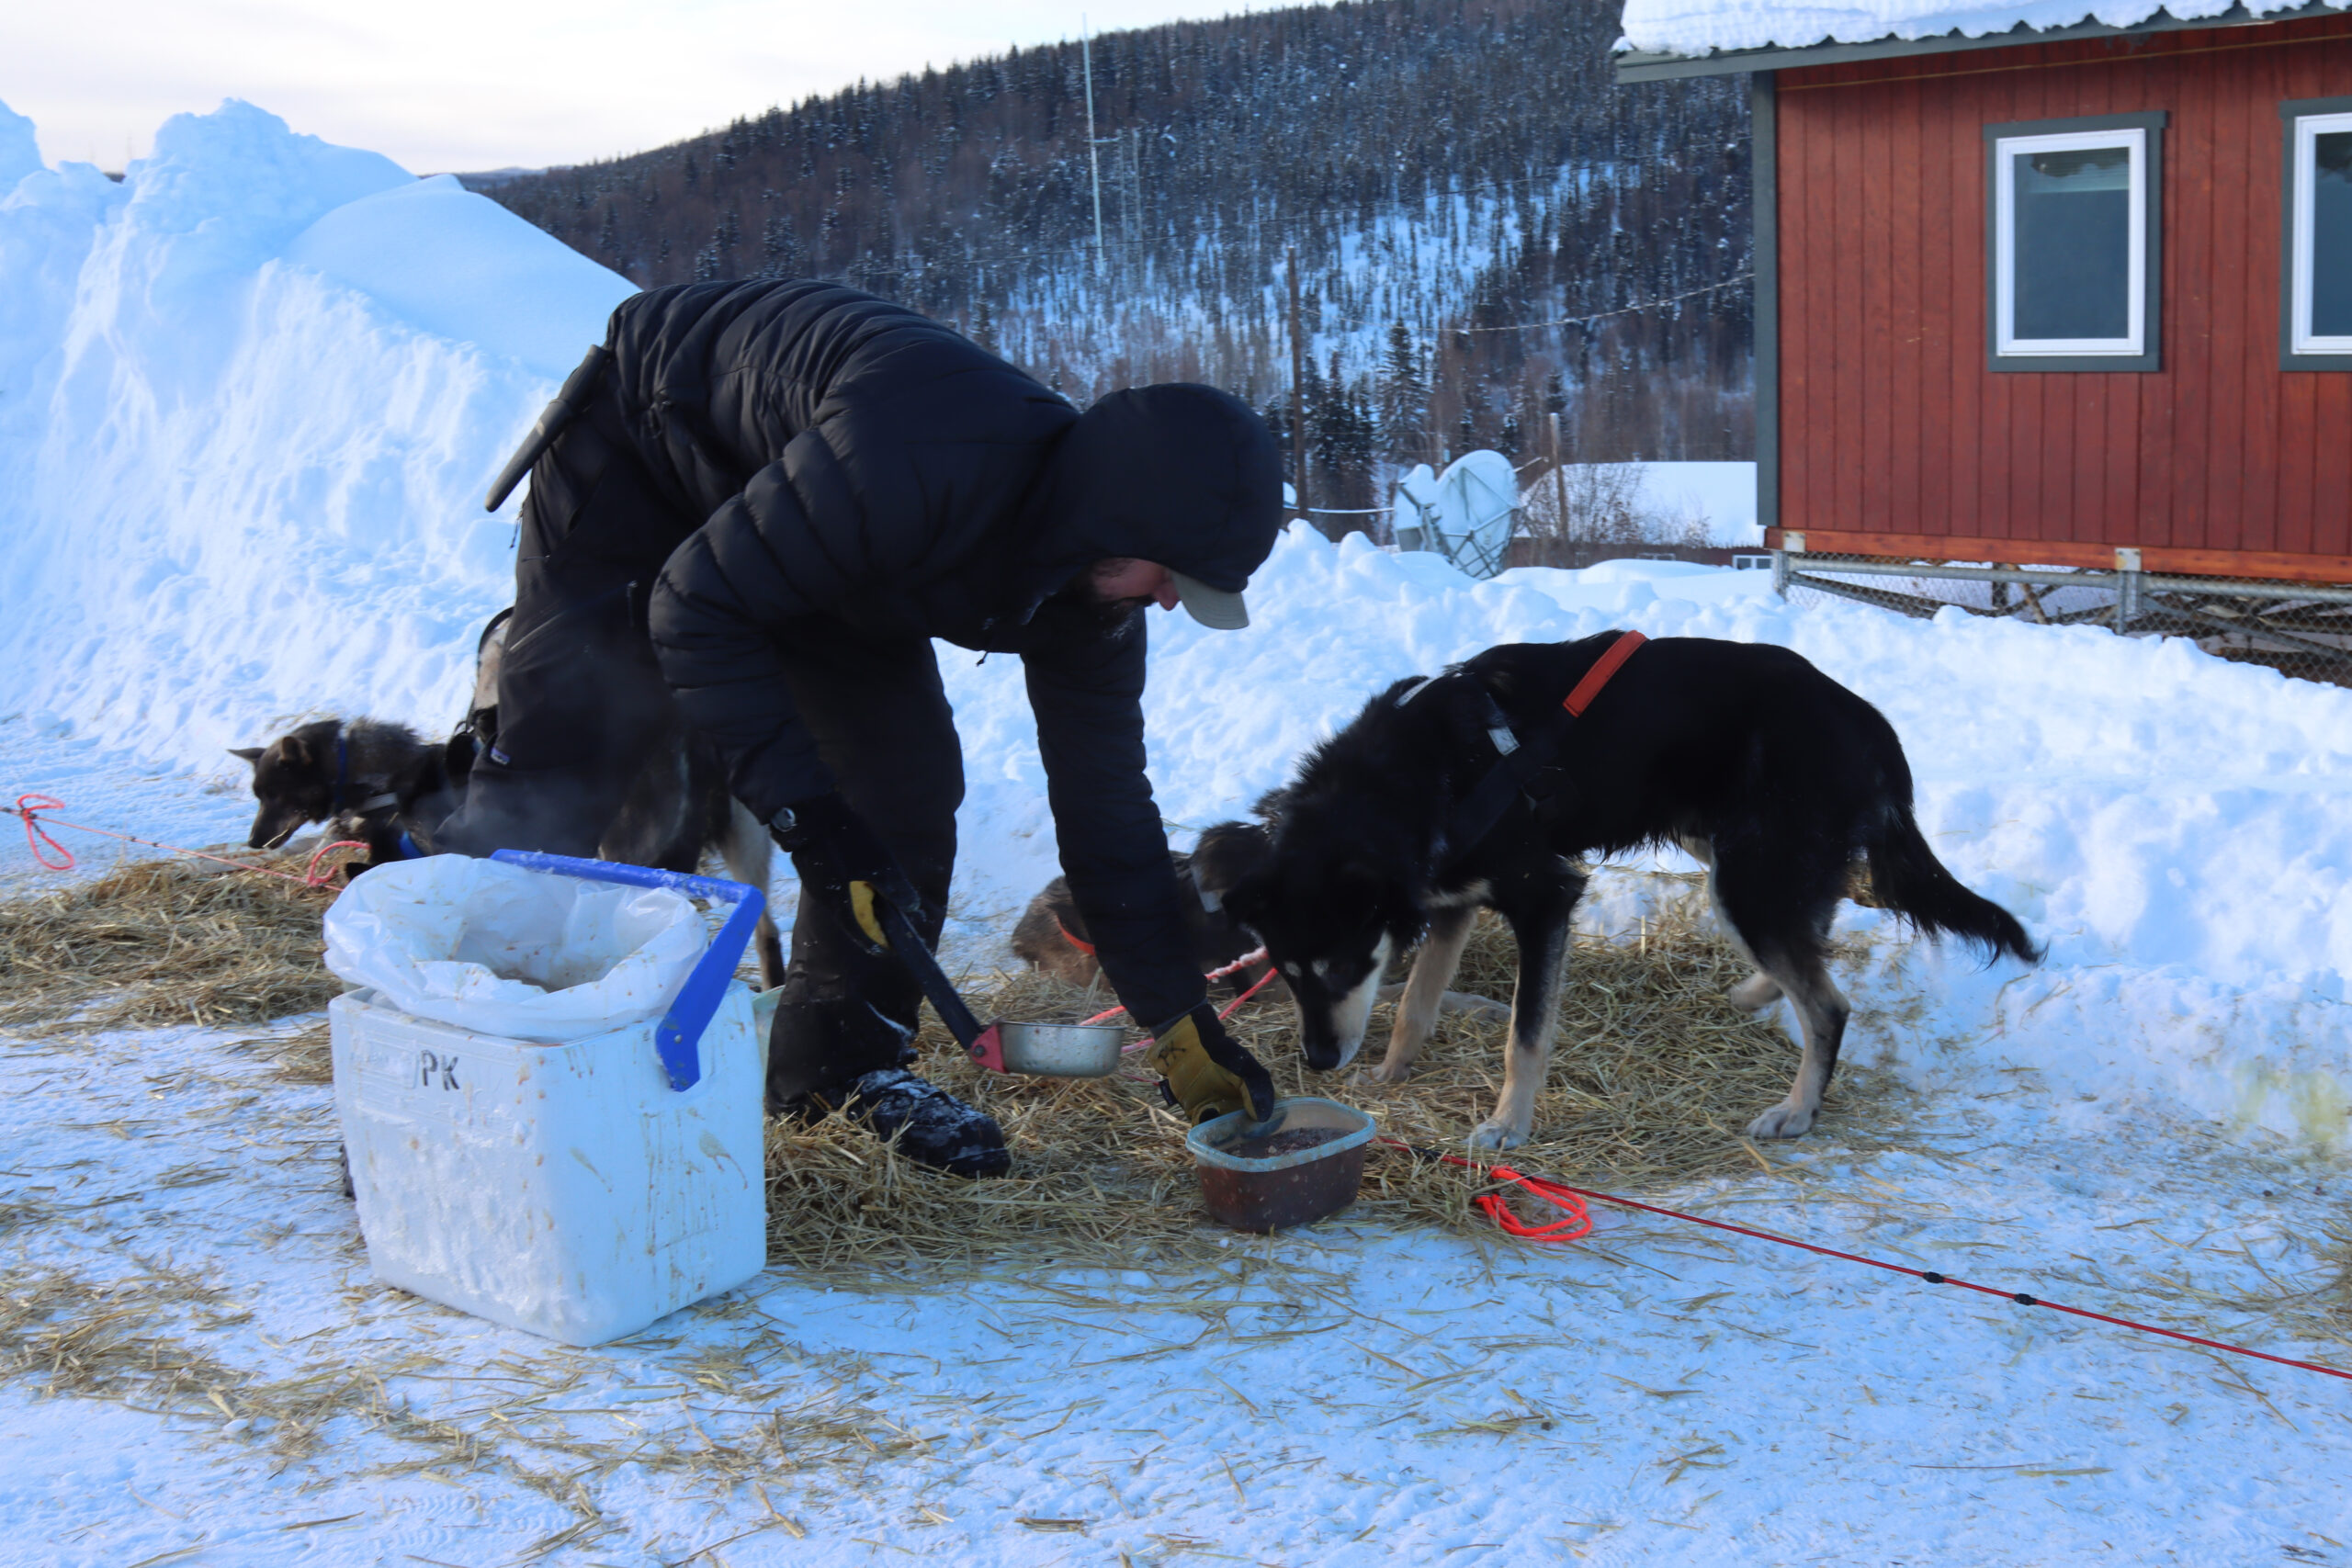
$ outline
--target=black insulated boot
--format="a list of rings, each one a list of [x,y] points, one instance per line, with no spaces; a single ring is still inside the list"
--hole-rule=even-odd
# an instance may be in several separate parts
[[[995,1119],[910,1071],[894,1067],[869,1072],[855,1080],[842,1110],[865,1123],[885,1143],[896,1138],[899,1153],[914,1162],[967,1179],[1006,1175],[1011,1166],[1002,1133]]]

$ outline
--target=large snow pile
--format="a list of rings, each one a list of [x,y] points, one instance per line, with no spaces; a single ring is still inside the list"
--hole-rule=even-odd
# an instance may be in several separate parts
[[[1580,571],[1524,568],[1474,584],[1433,555],[1388,555],[1354,535],[1336,547],[1295,524],[1251,588],[1253,627],[1227,635],[1157,615],[1148,714],[1153,775],[1163,814],[1185,830],[1234,814],[1391,679],[1436,670],[1495,642],[1572,638],[1615,627],[1788,645],[1879,705],[1899,729],[1916,774],[1922,827],[1954,873],[2018,913],[2052,949],[2042,970],[1980,969],[1967,952],[1908,948],[1884,916],[1849,906],[1841,929],[1873,952],[1863,968],[1854,1048],[1920,1078],[2029,1065],[2091,1096],[2154,1095],[2176,1109],[2251,1122],[2324,1143],[2343,1138],[2352,1062],[2352,694],[2211,659],[2185,642],[2117,638],[2100,627],[2045,628],[1948,612],[1924,624],[1857,604],[1793,609],[1770,592],[1766,573],[1626,560]],[[964,829],[967,880],[1014,893],[1051,875],[1050,827],[1017,671],[951,657],[947,666],[972,777]],[[1637,886],[1606,881],[1586,919],[1607,928],[1631,927]],[[1924,994],[1934,1000],[1931,1027],[1866,1016]]]
[[[320,706],[441,715],[481,621],[509,597],[511,525],[480,510],[488,481],[630,285],[445,176],[420,182],[380,155],[328,145],[248,105],[231,101],[212,115],[175,117],[119,185],[87,164],[41,168],[28,122],[0,107],[0,502],[8,527],[0,588],[0,710],[54,715],[164,757],[194,761],[251,738],[274,719]]]
[[[1889,39],[1919,39],[1958,34],[1971,39],[2007,32],[2019,26],[2044,31],[2093,22],[2119,28],[2136,26],[2162,16],[2186,21],[2217,18],[2240,6],[2255,18],[2302,8],[2308,0],[1859,0],[1842,5],[1761,0],[1625,0],[1622,50],[1698,57],[1711,51],[1766,48],[1798,49],[1828,42],[1859,43]]]
[[[0,502],[10,522],[0,580],[0,711],[217,777],[240,772],[220,749],[262,739],[278,716],[324,709],[447,727],[462,710],[477,626],[509,594],[510,527],[478,510],[483,485],[627,285],[474,196],[292,132],[259,110],[238,105],[170,123],[121,186],[84,166],[27,169],[0,209]],[[1155,787],[1178,836],[1240,811],[1381,685],[1506,641],[1567,638],[1613,626],[1789,645],[1887,711],[1911,754],[1927,831],[1956,873],[2021,915],[2052,947],[2044,970],[1979,972],[1967,955],[1910,949],[1871,910],[1850,910],[1846,930],[1875,955],[1861,966],[1857,1047],[1924,1077],[2029,1063],[2092,1095],[2141,1095],[2325,1141],[2342,1136],[2352,1029],[2352,694],[2209,659],[2188,645],[1946,615],[1923,625],[1855,604],[1792,609],[1758,573],[1629,561],[1577,572],[1526,568],[1473,584],[1436,557],[1385,555],[1357,536],[1337,547],[1295,525],[1252,588],[1254,626],[1228,634],[1156,614],[1148,713]],[[959,875],[967,936],[994,931],[1057,867],[1033,726],[1016,664],[941,649],[970,776]],[[1645,885],[1620,877],[1592,905],[1595,922],[1628,920]],[[0,168],[30,164],[22,121],[0,121]],[[1929,1027],[1873,1020],[1922,994],[1937,998]]]

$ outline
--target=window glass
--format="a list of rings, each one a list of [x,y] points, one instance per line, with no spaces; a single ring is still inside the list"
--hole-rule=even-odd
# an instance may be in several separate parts
[[[2310,276],[2311,320],[2308,333],[2314,337],[2352,338],[2352,129],[2320,132],[2312,137],[2312,252]]]
[[[1996,369],[2155,369],[2154,304],[2157,199],[2154,183],[2162,116],[2154,113],[1986,129],[1990,152],[1993,359]]]
[[[2015,339],[2122,339],[2131,332],[2131,151],[2124,145],[2012,152],[2014,310],[2012,334]]]

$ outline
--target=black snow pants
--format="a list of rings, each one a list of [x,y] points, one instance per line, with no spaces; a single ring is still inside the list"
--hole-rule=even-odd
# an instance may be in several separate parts
[[[591,858],[641,768],[676,756],[684,725],[653,657],[645,618],[649,592],[667,557],[702,521],[637,453],[617,404],[605,394],[582,410],[536,464],[521,515],[515,603],[499,677],[496,742],[474,765],[461,807],[432,835],[435,848],[483,856],[502,846]],[[925,904],[914,924],[934,946],[942,928],[956,852],[956,815],[964,789],[959,741],[929,639],[863,640],[845,628],[811,619],[775,629],[794,700],[843,797],[876,830]],[[831,1100],[860,1075],[908,1060],[921,989],[895,958],[868,953],[842,917],[807,896],[794,919],[786,982],[771,1042],[767,1100],[772,1111],[811,1094]]]

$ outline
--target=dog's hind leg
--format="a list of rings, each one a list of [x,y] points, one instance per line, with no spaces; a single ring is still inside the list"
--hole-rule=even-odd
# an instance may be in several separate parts
[[[763,826],[740,803],[731,802],[728,826],[719,849],[731,878],[759,889],[764,897],[769,893],[774,844]],[[753,936],[763,991],[783,985],[786,964],[779,933],[771,908],[764,905]]]
[[[1758,978],[1792,1001],[1803,1036],[1803,1057],[1784,1100],[1756,1118],[1747,1130],[1755,1138],[1793,1138],[1811,1128],[1837,1064],[1850,1008],[1830,976],[1826,962],[1828,924],[1842,889],[1845,869],[1842,856],[1817,863],[1779,842],[1758,850],[1727,856],[1717,874],[1724,915],[1759,965]]]
[[[1404,988],[1385,1055],[1379,1065],[1363,1075],[1371,1082],[1401,1083],[1407,1079],[1450,993],[1447,988],[1456,971],[1476,913],[1469,905],[1436,910]]]
[[[1849,1011],[1849,1003],[1832,980],[1821,953],[1815,951],[1798,957],[1774,963],[1768,976],[1792,999],[1801,1024],[1804,1046],[1799,1068],[1783,1102],[1766,1111],[1750,1123],[1747,1133],[1755,1138],[1791,1138],[1803,1135],[1811,1128],[1827,1086],[1835,1071]]]
[[[1720,931],[1751,965],[1752,973],[1727,991],[1727,998],[1735,1007],[1748,1012],[1759,1011],[1781,999],[1784,992],[1781,985],[1758,964],[1724,905],[1712,839],[1692,831],[1678,835],[1678,840],[1686,852],[1706,868],[1709,900],[1718,921]]]

